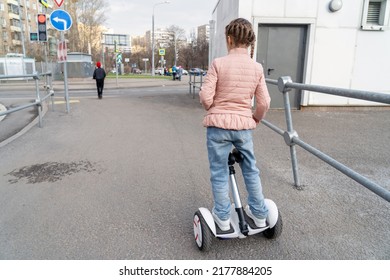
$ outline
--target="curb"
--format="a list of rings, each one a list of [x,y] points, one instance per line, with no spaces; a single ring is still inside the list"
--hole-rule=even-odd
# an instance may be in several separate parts
[[[19,137],[23,135],[30,130],[34,126],[39,124],[39,115],[37,115],[34,119],[34,120],[29,123],[18,132],[0,143],[0,148],[10,143],[15,140]],[[48,105],[47,107],[46,103],[42,103],[42,120],[46,114],[48,110]]]
[[[7,109],[4,105],[0,103],[0,112],[7,111]],[[1,116],[0,117],[0,121],[1,121],[7,116],[5,115]]]

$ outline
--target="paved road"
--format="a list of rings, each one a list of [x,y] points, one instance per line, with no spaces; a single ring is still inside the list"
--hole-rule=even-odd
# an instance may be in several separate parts
[[[205,130],[201,125],[203,110],[197,100],[188,95],[188,86],[169,86],[161,87],[106,91],[103,101],[83,92],[72,96],[71,112],[67,115],[64,104],[56,104],[54,112],[47,110],[43,129],[35,126],[23,135],[0,149],[0,259],[390,259],[390,208],[388,203],[301,149],[297,149],[303,191],[293,188],[289,151],[282,138],[266,127],[261,126],[253,133],[266,196],[277,202],[283,217],[284,229],[280,239],[270,241],[259,235],[242,240],[216,240],[210,253],[199,252],[193,240],[192,217],[199,206],[211,207],[211,196],[205,139]],[[385,187],[390,188],[390,110],[339,111],[306,111],[293,113],[294,125],[301,138]],[[271,110],[266,119],[284,128],[284,112]],[[242,178],[238,182],[244,197]]]

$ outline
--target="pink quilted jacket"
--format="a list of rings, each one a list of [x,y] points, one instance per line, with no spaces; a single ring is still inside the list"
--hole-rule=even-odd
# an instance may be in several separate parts
[[[212,126],[227,129],[235,130],[252,129],[256,128],[257,122],[263,119],[270,106],[270,98],[265,81],[262,65],[251,59],[246,48],[236,48],[229,51],[228,55],[214,60],[211,65],[200,92],[200,101],[207,112],[202,124],[207,127]],[[254,95],[256,98],[256,109],[252,114],[252,99]]]

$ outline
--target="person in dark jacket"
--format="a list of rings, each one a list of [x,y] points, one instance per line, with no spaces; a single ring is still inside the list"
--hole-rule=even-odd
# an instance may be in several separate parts
[[[93,75],[93,79],[97,80],[96,81],[97,91],[99,100],[100,99],[102,99],[104,84],[104,80],[106,76],[105,70],[101,67],[101,63],[98,61],[96,65],[97,67],[94,71]]]

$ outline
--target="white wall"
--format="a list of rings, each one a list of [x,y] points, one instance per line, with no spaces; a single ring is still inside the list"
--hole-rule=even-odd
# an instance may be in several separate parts
[[[390,92],[390,75],[389,71],[390,59],[390,31],[388,27],[385,31],[365,31],[360,28],[363,14],[363,8],[365,0],[343,0],[343,6],[340,11],[333,13],[328,10],[329,0],[220,0],[213,15],[217,25],[215,37],[217,41],[212,50],[212,58],[227,54],[224,36],[224,26],[231,20],[237,17],[244,17],[251,21],[256,29],[260,23],[285,24],[305,24],[309,25],[305,64],[304,83],[313,84],[373,91]],[[302,105],[369,105],[371,102],[307,92],[303,92]]]
[[[227,51],[225,35],[225,26],[229,24],[231,20],[239,17],[239,0],[219,0],[219,1],[213,14],[212,20],[214,20],[215,24],[214,34],[210,34],[210,40],[214,39],[212,45],[211,55],[211,59],[223,56],[227,54]],[[209,31],[212,32],[212,27]]]

